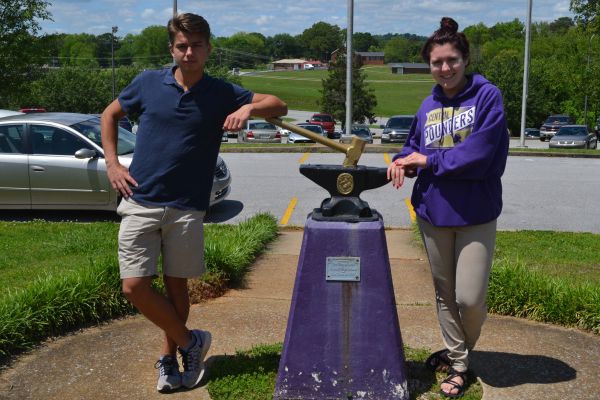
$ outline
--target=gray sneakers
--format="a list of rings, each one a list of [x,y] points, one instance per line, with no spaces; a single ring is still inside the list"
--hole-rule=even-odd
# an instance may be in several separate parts
[[[155,368],[159,370],[159,374],[157,386],[157,390],[162,393],[166,393],[174,391],[181,387],[181,374],[179,370],[179,365],[175,356],[165,355],[160,358],[155,364]]]
[[[179,349],[181,356],[184,370],[182,375],[181,384],[187,388],[194,388],[200,381],[205,373],[204,359],[211,345],[211,335],[208,331],[192,330],[191,332],[195,337],[196,343],[189,351],[185,352]]]

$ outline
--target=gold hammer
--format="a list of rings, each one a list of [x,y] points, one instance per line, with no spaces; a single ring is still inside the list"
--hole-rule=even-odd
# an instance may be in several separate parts
[[[346,157],[343,163],[343,167],[356,167],[358,161],[364,150],[367,141],[365,141],[354,135],[351,142],[348,146],[338,142],[337,142],[313,132],[295,125],[283,121],[279,118],[266,118],[267,121],[280,127],[294,132],[306,137],[340,152],[344,153]]]

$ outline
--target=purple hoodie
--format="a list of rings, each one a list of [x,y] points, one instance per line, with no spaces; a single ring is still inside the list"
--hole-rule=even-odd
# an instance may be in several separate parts
[[[462,226],[486,223],[498,218],[502,208],[502,191],[501,178],[505,168],[508,152],[509,137],[500,90],[480,75],[467,75],[468,82],[462,91],[451,99],[446,97],[440,85],[435,85],[430,96],[423,101],[416,115],[405,145],[393,160],[404,157],[415,151],[427,156],[427,167],[419,169],[411,200],[417,215],[435,226]]]

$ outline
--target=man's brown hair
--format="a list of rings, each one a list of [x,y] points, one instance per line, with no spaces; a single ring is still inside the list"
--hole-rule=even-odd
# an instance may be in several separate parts
[[[201,16],[190,13],[184,13],[177,15],[168,22],[167,26],[169,37],[169,41],[170,45],[173,45],[176,36],[179,31],[186,34],[195,33],[201,34],[208,43],[211,35],[209,23]]]

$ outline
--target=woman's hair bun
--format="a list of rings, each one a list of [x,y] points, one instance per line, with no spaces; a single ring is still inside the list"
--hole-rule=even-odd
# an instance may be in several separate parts
[[[449,17],[443,17],[440,22],[440,31],[448,31],[452,33],[456,33],[458,30],[458,23],[453,19]]]

